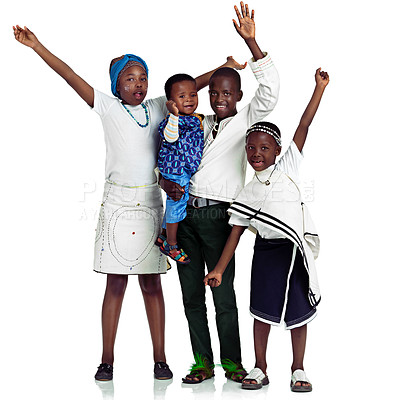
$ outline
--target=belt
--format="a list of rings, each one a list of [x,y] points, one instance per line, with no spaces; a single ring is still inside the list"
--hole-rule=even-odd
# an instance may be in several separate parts
[[[220,204],[225,202],[198,197],[192,196],[194,195],[189,194],[189,198],[187,202],[187,204],[193,206],[194,208],[198,208],[205,207],[207,206]]]
[[[132,189],[141,188],[151,186],[152,186],[156,183],[146,185],[136,186],[128,186],[117,183],[108,179],[106,179],[106,182],[113,185],[122,187]]]

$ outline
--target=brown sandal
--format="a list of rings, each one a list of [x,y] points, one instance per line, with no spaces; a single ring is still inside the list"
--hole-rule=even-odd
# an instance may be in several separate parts
[[[221,365],[225,370],[225,376],[226,378],[238,383],[242,383],[242,382],[246,375],[248,375],[247,371],[244,369],[241,363],[236,363],[229,359],[223,359],[221,363]]]
[[[225,376],[226,378],[238,383],[242,383],[243,379],[249,374],[247,372],[242,366],[234,371],[227,371],[225,372]]]
[[[197,369],[193,371],[184,378],[182,378],[183,383],[190,384],[197,384],[202,382],[205,380],[210,379],[215,376],[214,375],[214,371],[209,369],[203,368],[199,369]],[[193,379],[196,378],[197,380]]]

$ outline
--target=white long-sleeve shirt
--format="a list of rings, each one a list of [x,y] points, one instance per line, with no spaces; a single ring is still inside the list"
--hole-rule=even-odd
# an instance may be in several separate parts
[[[250,60],[249,64],[259,84],[258,88],[252,101],[234,116],[225,119],[220,122],[216,138],[212,139],[212,130],[215,124],[215,115],[206,116],[203,122],[205,147],[199,168],[190,181],[190,193],[195,196],[221,201],[232,202],[245,185],[246,162],[245,139],[246,130],[253,124],[264,119],[274,108],[278,100],[279,88],[279,78],[278,73],[269,55],[256,61]]]

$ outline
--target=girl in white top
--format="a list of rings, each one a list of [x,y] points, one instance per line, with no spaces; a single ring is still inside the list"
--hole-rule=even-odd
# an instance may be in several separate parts
[[[277,325],[284,321],[291,332],[293,351],[292,377],[291,384],[292,391],[304,392],[312,390],[312,386],[305,376],[303,362],[306,340],[307,324],[315,315],[315,307],[321,301],[313,261],[317,256],[319,248],[319,241],[306,211],[305,205],[301,202],[297,185],[297,166],[302,158],[301,153],[310,125],[319,105],[323,93],[329,81],[329,75],[318,68],[315,75],[316,85],[311,99],[301,119],[290,146],[279,162],[275,164],[276,157],[281,153],[280,130],[273,124],[263,122],[254,124],[247,132],[246,147],[247,160],[256,172],[254,178],[241,192],[230,208],[231,217],[229,222],[233,227],[221,257],[213,271],[207,274],[204,280],[205,284],[214,287],[220,286],[223,273],[234,253],[241,235],[247,227],[251,227],[258,235],[256,242],[252,271],[250,312],[254,318],[255,367],[243,381],[242,387],[246,389],[258,389],[269,383],[267,375],[266,348],[271,325]],[[293,279],[297,264],[302,269],[297,271],[299,278],[306,269],[306,283]],[[289,258],[283,260],[283,249],[277,250],[283,243],[290,244]],[[279,314],[274,315],[272,303],[279,304]],[[278,270],[284,262],[286,274],[278,275]],[[279,288],[284,288],[278,299],[274,298]],[[255,253],[261,249],[269,249],[268,253]],[[271,281],[267,288],[265,280]],[[269,295],[271,286],[275,288]],[[294,297],[293,293],[297,293],[298,298]]]
[[[13,27],[16,40],[26,46],[31,48],[78,93],[81,98],[100,115],[104,128],[106,148],[105,187],[96,234],[94,271],[107,274],[107,285],[102,308],[102,323],[103,345],[102,362],[95,376],[99,380],[112,380],[115,337],[123,299],[128,280],[128,275],[137,274],[144,299],[153,343],[155,366],[154,370],[156,379],[170,379],[173,375],[167,364],[164,349],[164,328],[165,316],[160,274],[166,272],[166,259],[154,244],[159,232],[163,206],[155,172],[159,138],[157,130],[159,122],[166,116],[165,96],[144,102],[148,87],[148,68],[141,58],[128,54],[112,60],[110,70],[113,94],[118,98],[108,96],[94,89],[61,60],[45,48],[28,28]],[[195,79],[198,90],[207,85],[213,70]],[[244,68],[229,57],[223,66]]]

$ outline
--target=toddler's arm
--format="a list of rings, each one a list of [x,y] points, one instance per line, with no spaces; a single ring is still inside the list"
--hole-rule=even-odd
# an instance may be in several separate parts
[[[293,140],[297,146],[300,152],[302,151],[307,135],[309,127],[315,115],[320,103],[323,94],[325,89],[329,82],[329,76],[327,72],[321,71],[321,68],[316,70],[315,77],[316,85],[311,99],[302,116],[299,124],[294,135]]]
[[[163,133],[164,138],[167,142],[172,143],[177,141],[179,137],[178,119],[179,115],[178,116],[179,111],[177,107],[175,102],[172,100],[168,100],[166,104],[168,110],[169,110],[170,114],[165,127]]]
[[[232,68],[237,70],[241,70],[245,68],[247,64],[248,63],[241,64],[234,60],[232,56],[228,56],[227,59],[226,63],[225,63],[214,69],[202,75],[195,78],[196,82],[196,86],[198,91],[207,86],[209,83],[210,78],[214,72],[220,68],[227,67]]]
[[[89,106],[93,107],[94,101],[94,91],[92,87],[79,76],[65,63],[54,55],[40,43],[35,35],[26,27],[22,28],[17,25],[13,27],[15,39],[22,44],[33,49],[42,59],[70,85]]]
[[[205,285],[208,285],[212,287],[216,287],[221,284],[222,276],[228,264],[233,256],[237,246],[239,242],[240,237],[243,233],[247,226],[242,226],[234,225],[224,248],[221,256],[217,264],[214,269],[205,276],[204,281]]]

